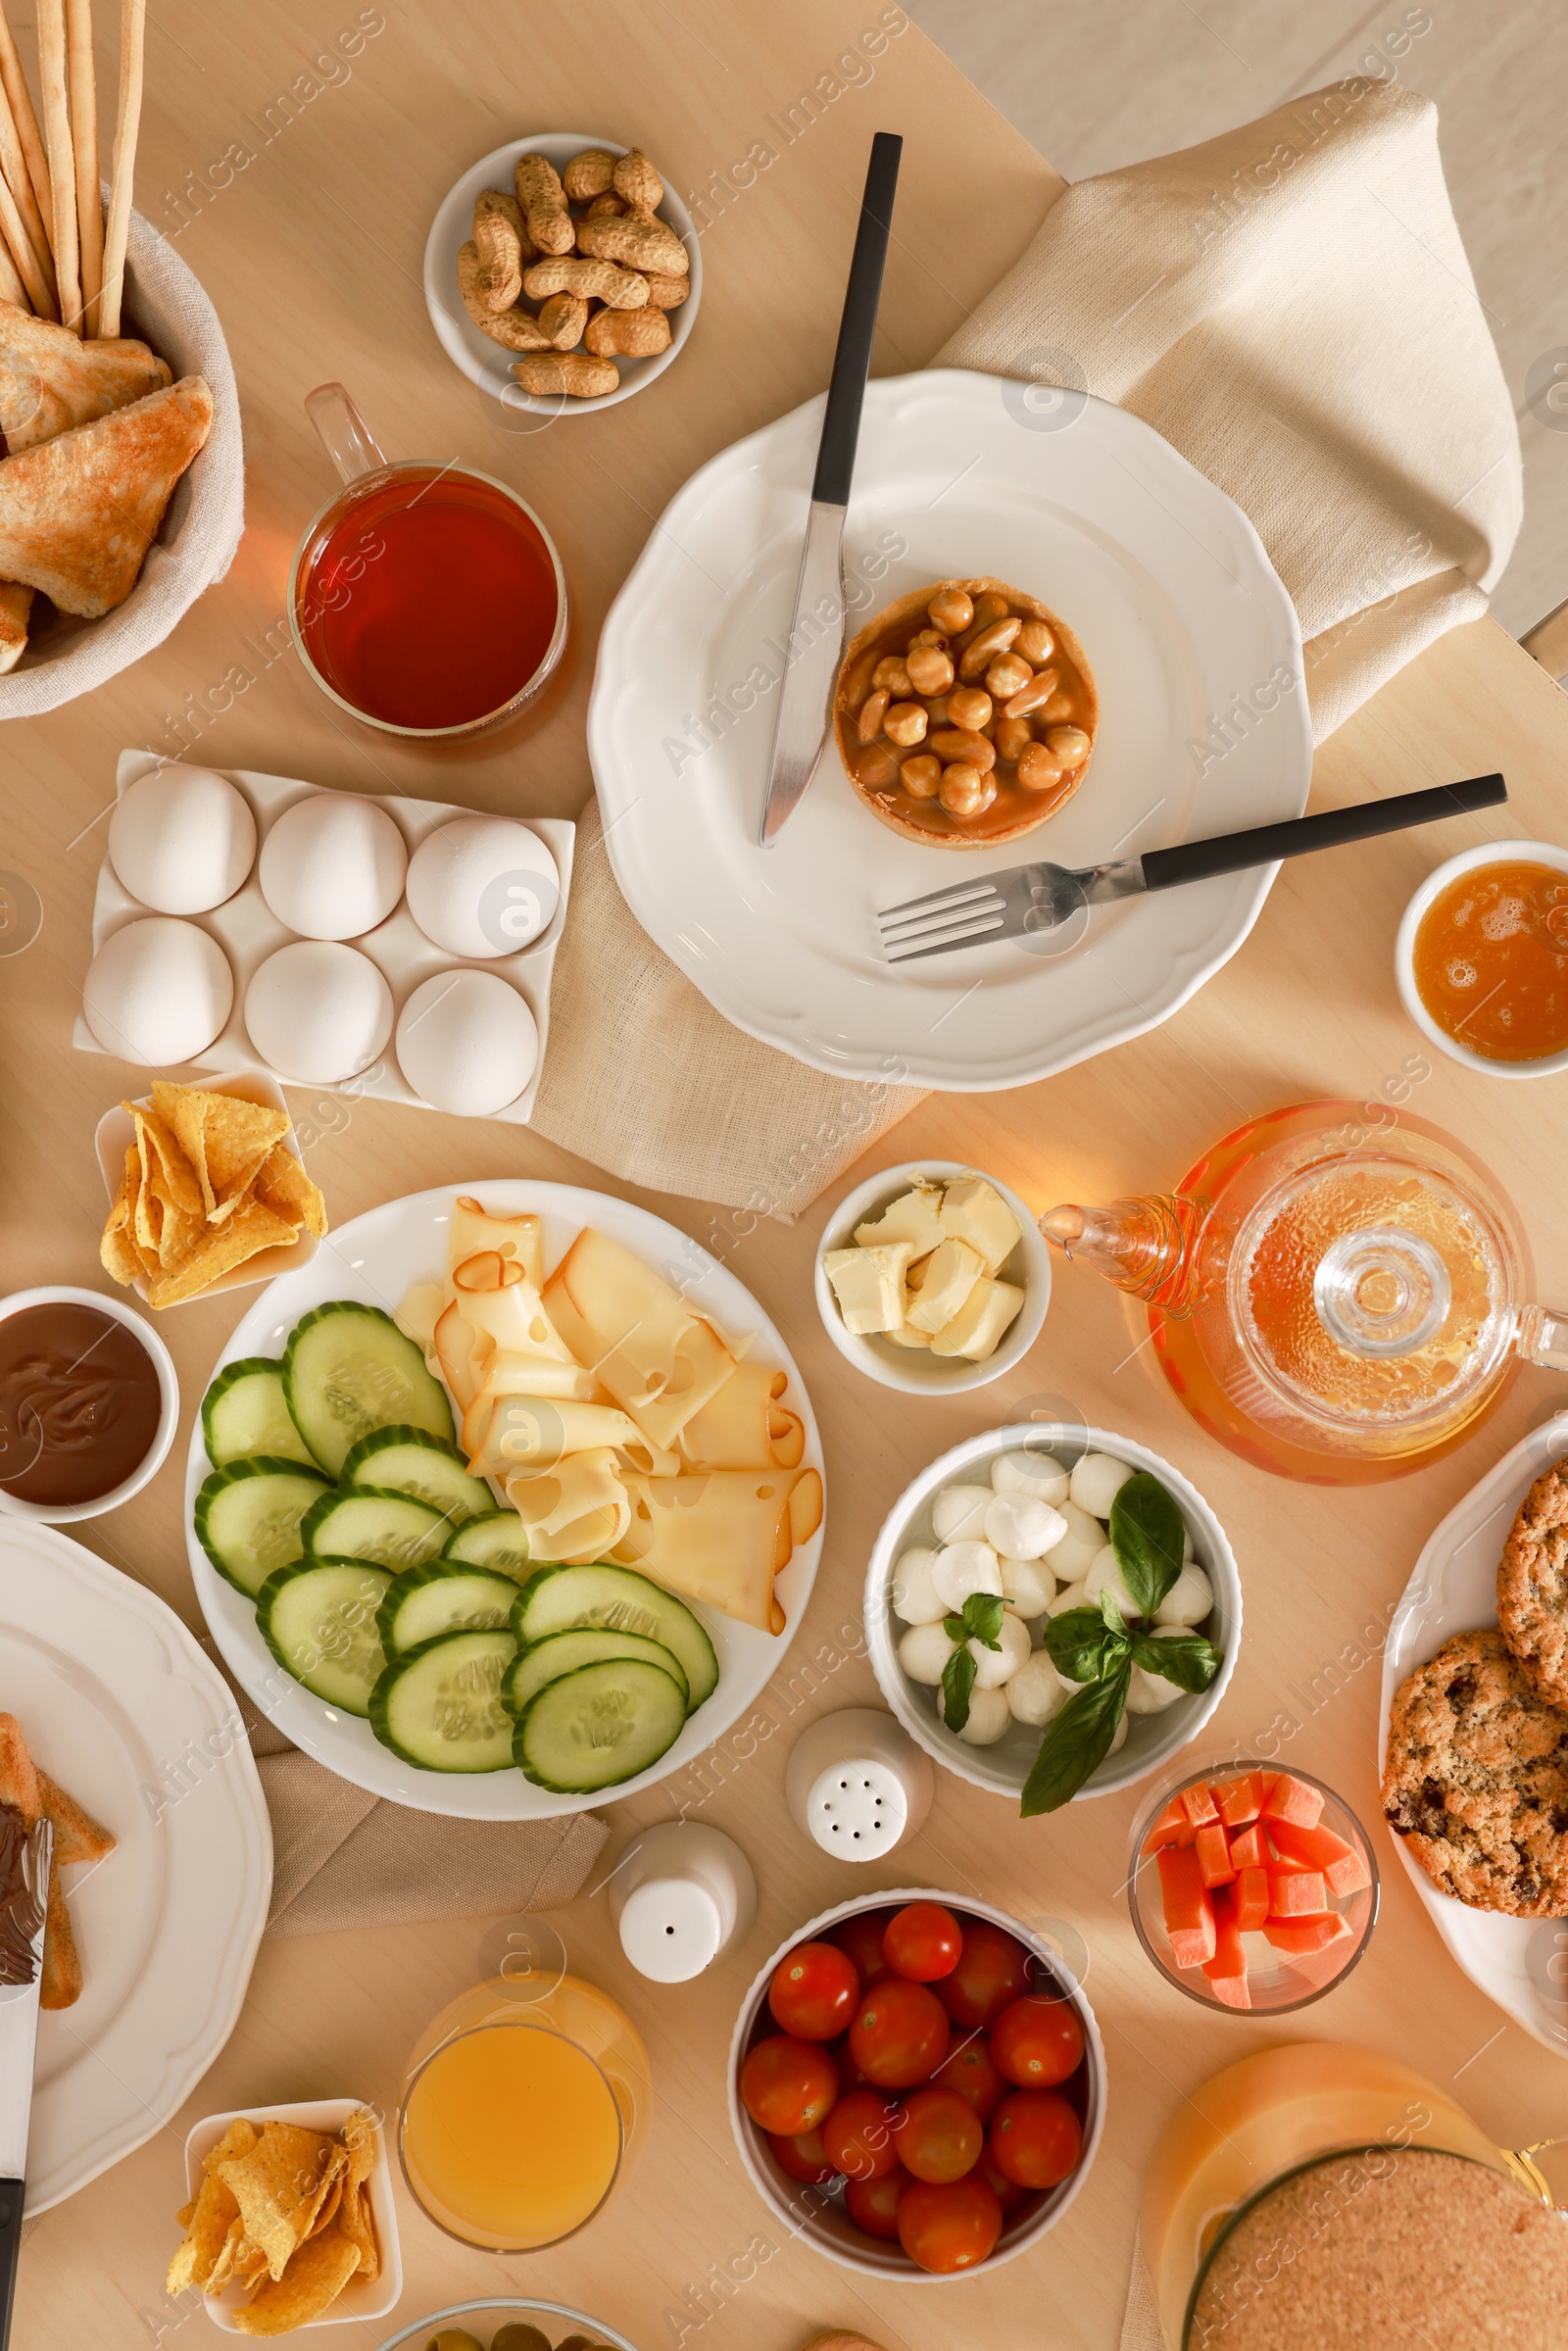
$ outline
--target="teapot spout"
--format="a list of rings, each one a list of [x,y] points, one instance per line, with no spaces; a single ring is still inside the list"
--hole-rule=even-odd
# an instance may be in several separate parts
[[[1040,1232],[1070,1259],[1083,1261],[1115,1286],[1179,1318],[1190,1312],[1198,1298],[1198,1244],[1210,1205],[1206,1200],[1171,1194],[1123,1198],[1100,1207],[1063,1203],[1046,1211],[1039,1219]]]

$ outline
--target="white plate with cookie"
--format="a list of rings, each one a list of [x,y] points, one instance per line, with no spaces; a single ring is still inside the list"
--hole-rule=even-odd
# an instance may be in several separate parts
[[[1441,1522],[1422,1550],[1391,1624],[1384,1651],[1379,1731],[1379,1771],[1384,1767],[1393,1698],[1406,1678],[1456,1635],[1497,1626],[1497,1567],[1514,1519],[1534,1480],[1568,1455],[1568,1411],[1547,1420],[1505,1454]],[[1524,2030],[1560,2054],[1568,2054],[1568,1920],[1524,1918],[1468,1906],[1441,1890],[1391,1831],[1391,1840],[1438,1932],[1463,1973]]]

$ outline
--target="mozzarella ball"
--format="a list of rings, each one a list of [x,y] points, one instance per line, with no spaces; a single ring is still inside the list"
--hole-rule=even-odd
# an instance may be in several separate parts
[[[947,1606],[936,1591],[931,1577],[937,1553],[928,1547],[914,1547],[901,1554],[894,1567],[891,1582],[891,1598],[894,1611],[906,1625],[919,1626],[938,1621],[947,1613]]]
[[[1123,1746],[1129,1734],[1130,1722],[1128,1714],[1124,1711],[1119,1720],[1107,1752],[1107,1757],[1116,1753]]]
[[[1175,1682],[1135,1665],[1132,1671],[1126,1704],[1130,1713],[1152,1714],[1162,1710],[1187,1692]],[[1186,1628],[1178,1626],[1155,1629],[1152,1637],[1157,1639],[1179,1638]]]
[[[1066,1533],[1066,1523],[1059,1511],[1035,1497],[1015,1492],[994,1495],[984,1513],[985,1538],[999,1553],[1024,1559],[1039,1559]]]
[[[1069,1474],[1050,1453],[1028,1449],[1005,1452],[992,1462],[991,1477],[995,1493],[1020,1493],[1053,1505],[1058,1504],[1068,1495]]]
[[[1000,1560],[1004,1598],[1021,1619],[1034,1620],[1044,1616],[1056,1590],[1055,1580],[1048,1564],[1004,1555]]]
[[[1102,1546],[1089,1566],[1085,1579],[1086,1597],[1091,1604],[1098,1604],[1102,1592],[1108,1590],[1125,1620],[1137,1620],[1141,1616],[1136,1601],[1126,1585],[1113,1547],[1108,1543]]]
[[[1121,1487],[1135,1474],[1129,1465],[1108,1454],[1092,1452],[1084,1454],[1072,1469],[1069,1484],[1069,1497],[1079,1508],[1102,1521],[1108,1520],[1114,1498]]]
[[[1047,1618],[1054,1618],[1073,1608],[1089,1605],[1084,1583],[1080,1581],[1062,1589],[1048,1605]]]
[[[899,1641],[897,1654],[900,1667],[910,1681],[926,1686],[939,1686],[948,1662],[956,1647],[940,1623],[928,1623],[911,1627]]]
[[[976,1542],[950,1543],[936,1553],[932,1574],[933,1590],[949,1611],[960,1613],[965,1599],[973,1592],[1002,1595],[1002,1583],[999,1557],[987,1543]]]
[[[990,1492],[983,1487],[959,1485],[948,1488],[935,1496],[932,1506],[933,1529],[939,1544],[983,1540],[986,1509],[992,1498]]]
[[[1009,1728],[1012,1720],[1004,1690],[976,1687],[971,1692],[967,1722],[957,1736],[967,1744],[990,1745],[1002,1739]]]
[[[974,1638],[967,1644],[976,1666],[976,1689],[990,1690],[1003,1688],[1028,1661],[1031,1654],[1031,1643],[1027,1627],[1017,1616],[1004,1609],[998,1632],[999,1649],[993,1650]]]
[[[1065,1531],[1049,1548],[1046,1555],[1059,1581],[1072,1583],[1082,1580],[1095,1556],[1104,1544],[1104,1531],[1100,1522],[1069,1499],[1060,1506],[1059,1515],[1065,1520]]]
[[[1209,1578],[1202,1568],[1194,1563],[1184,1565],[1174,1584],[1154,1611],[1154,1625],[1178,1628],[1191,1628],[1202,1623],[1213,1608],[1213,1592]]]
[[[1069,1690],[1046,1653],[1042,1651],[1032,1656],[1005,1685],[1005,1694],[1009,1712],[1015,1720],[1042,1729],[1051,1722],[1066,1702]]]

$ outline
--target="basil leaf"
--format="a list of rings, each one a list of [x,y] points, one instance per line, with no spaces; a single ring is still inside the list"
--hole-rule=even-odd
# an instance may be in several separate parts
[[[1109,1631],[1116,1636],[1126,1633],[1126,1626],[1111,1591],[1106,1587],[1101,1591],[1099,1604],[1103,1621]]]
[[[1107,1754],[1125,1704],[1131,1670],[1131,1655],[1126,1651],[1109,1672],[1075,1694],[1048,1728],[1021,1796],[1020,1816],[1026,1818],[1057,1809],[1071,1799]]]
[[[962,1617],[955,1614],[949,1614],[943,1620],[943,1627],[949,1638],[957,1645],[962,1645],[968,1637],[966,1626]]]
[[[1126,1651],[1126,1637],[1111,1634],[1100,1610],[1087,1606],[1070,1609],[1047,1621],[1044,1643],[1054,1665],[1069,1680],[1084,1683],[1096,1680]]]
[[[1000,1650],[999,1633],[1004,1613],[1004,1601],[1001,1595],[976,1592],[966,1596],[963,1606],[962,1620],[966,1636],[977,1640],[988,1648]]]
[[[1160,1675],[1190,1693],[1207,1690],[1223,1662],[1221,1652],[1200,1635],[1186,1632],[1175,1638],[1156,1639],[1137,1631],[1130,1636],[1133,1662],[1151,1674]]]
[[[1184,1522],[1177,1504],[1157,1479],[1141,1471],[1123,1484],[1113,1500],[1108,1534],[1124,1583],[1140,1616],[1148,1621],[1176,1581],[1181,1569],[1185,1538]]]
[[[965,1645],[955,1649],[944,1670],[942,1683],[944,1722],[956,1734],[966,1726],[970,1709],[970,1699],[976,1677],[975,1660]]]

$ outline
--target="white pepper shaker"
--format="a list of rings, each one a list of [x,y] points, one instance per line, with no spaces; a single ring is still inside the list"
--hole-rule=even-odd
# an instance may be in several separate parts
[[[931,1761],[889,1712],[875,1708],[849,1708],[821,1717],[802,1734],[790,1755],[786,1772],[786,1801],[794,1821],[824,1850],[849,1863],[880,1859],[922,1824],[933,1800],[934,1777]]]
[[[640,1834],[630,1844],[608,1884],[611,1907],[626,1956],[644,1977],[658,1983],[684,1983],[698,1976],[749,1931],[756,1914],[756,1880],[746,1856],[728,1836],[705,1824],[667,1821]]]

